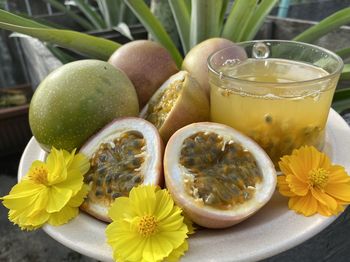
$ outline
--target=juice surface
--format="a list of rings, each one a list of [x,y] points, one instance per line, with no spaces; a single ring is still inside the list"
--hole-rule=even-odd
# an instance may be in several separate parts
[[[249,136],[262,146],[276,165],[281,156],[291,153],[293,149],[298,148],[303,145],[313,145],[320,149],[323,147],[324,137],[324,130],[335,87],[336,81],[321,80],[316,83],[295,83],[318,78],[329,75],[326,71],[317,67],[303,63],[280,59],[249,59],[237,65],[224,65],[221,70],[222,74],[245,80],[255,81],[256,82],[228,81],[231,83],[210,80],[211,86],[211,120],[231,126]],[[281,83],[294,83],[292,87],[277,84]],[[250,90],[253,85],[256,90]]]

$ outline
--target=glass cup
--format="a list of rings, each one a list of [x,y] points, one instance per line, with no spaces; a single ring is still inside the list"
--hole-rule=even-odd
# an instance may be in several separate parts
[[[226,124],[240,131],[255,140],[268,154],[276,166],[281,157],[304,145],[312,145],[321,150],[324,144],[325,134],[325,127],[333,96],[343,65],[341,58],[332,52],[318,46],[292,41],[270,40],[259,40],[239,43],[234,47],[225,48],[212,54],[208,60],[211,107],[211,121]]]

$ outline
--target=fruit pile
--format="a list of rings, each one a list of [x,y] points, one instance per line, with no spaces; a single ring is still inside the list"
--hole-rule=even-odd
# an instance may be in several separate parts
[[[215,51],[235,44],[227,40],[217,38],[207,40],[192,49],[184,59],[182,71],[179,71],[167,50],[155,42],[144,40],[134,41],[124,45],[111,56],[108,62],[93,60],[81,60],[64,65],[53,72],[39,85],[31,101],[29,119],[33,135],[46,152],[53,147],[70,151],[77,148],[90,159],[90,170],[85,176],[85,183],[89,184],[91,189],[81,209],[103,221],[110,221],[107,212],[109,207],[116,197],[128,195],[131,189],[140,184],[153,184],[167,187],[175,201],[193,221],[202,226],[213,228],[228,227],[245,219],[262,207],[271,197],[275,189],[276,177],[274,166],[266,154],[255,142],[231,128],[224,125],[210,122],[209,87],[206,64],[208,56]]]

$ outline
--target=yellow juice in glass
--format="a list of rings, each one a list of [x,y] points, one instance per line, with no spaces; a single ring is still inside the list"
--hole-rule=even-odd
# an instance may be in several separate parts
[[[323,147],[326,123],[335,87],[337,81],[320,81],[316,83],[308,80],[321,79],[330,74],[321,68],[305,63],[276,58],[262,59],[254,59],[250,58],[239,63],[227,64],[217,70],[227,77],[234,77],[235,81],[227,80],[218,76],[216,79],[210,78],[211,120],[231,126],[252,138],[265,150],[276,165],[281,156],[291,153],[293,149],[306,145],[315,145],[319,150]],[[286,87],[285,83],[291,83]]]

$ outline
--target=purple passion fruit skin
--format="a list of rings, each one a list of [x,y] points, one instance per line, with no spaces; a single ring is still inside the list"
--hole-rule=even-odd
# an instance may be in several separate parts
[[[189,218],[199,225],[209,228],[225,228],[236,224],[251,216],[267,203],[274,193],[276,185],[276,173],[273,163],[261,147],[257,145],[254,141],[228,126],[210,122],[202,122],[186,126],[177,131],[169,140],[165,150],[164,159],[164,173],[166,185],[176,204],[182,208]]]
[[[165,81],[172,75],[179,71],[169,52],[159,44],[153,41],[145,40],[137,40],[128,43],[117,49],[108,60],[109,63],[125,72],[135,87],[138,97],[140,108],[144,107],[151,97],[160,86]]]
[[[208,71],[207,62],[209,56],[213,53],[219,50],[229,47],[237,47],[237,45],[231,41],[223,38],[210,38],[200,43],[195,46],[188,52],[183,61],[181,69],[187,71],[198,81],[200,85],[205,91],[205,92],[209,98],[210,85],[209,87]],[[240,59],[245,59],[248,57],[243,49],[237,49],[237,52],[236,52],[230,56]]]
[[[163,144],[155,127],[150,123],[140,118],[127,117],[114,120],[102,129],[85,143],[80,152],[86,155],[90,161],[90,169],[85,176],[84,181],[91,187],[90,191],[81,208],[91,215],[101,220],[109,222],[111,221],[108,215],[108,210],[115,198],[122,196],[127,196],[132,188],[141,184],[163,185],[163,181],[162,168]]]
[[[137,116],[139,111],[137,96],[133,85],[126,75],[120,70],[115,68],[106,62],[95,60],[81,60],[75,62],[69,63],[62,66],[51,73],[43,80],[36,90],[31,101],[29,113],[29,122],[33,134],[44,150],[49,151],[53,146],[59,149],[64,149],[70,151],[76,148],[80,148],[84,142],[101,128],[115,118],[126,116]]]

